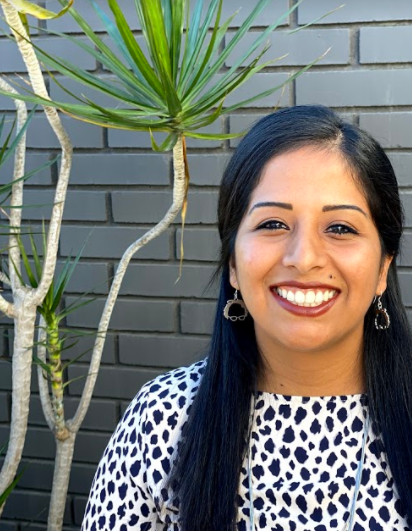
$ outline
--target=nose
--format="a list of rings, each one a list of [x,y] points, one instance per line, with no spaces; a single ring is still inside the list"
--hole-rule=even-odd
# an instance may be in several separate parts
[[[325,267],[327,264],[327,255],[320,235],[314,230],[306,230],[303,228],[296,228],[286,242],[283,260],[283,265],[289,268],[293,267],[303,274],[309,273],[312,269]]]

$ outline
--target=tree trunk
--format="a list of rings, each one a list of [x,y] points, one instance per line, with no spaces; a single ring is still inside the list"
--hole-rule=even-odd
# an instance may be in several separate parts
[[[69,434],[68,438],[63,441],[56,438],[56,452],[51,500],[49,510],[47,531],[59,531],[62,529],[68,488],[71,470],[71,465],[73,456],[76,434],[72,432],[68,432]]]
[[[171,224],[181,210],[185,198],[186,182],[186,170],[184,148],[184,138],[180,136],[173,150],[174,179],[173,182],[173,201],[171,206],[162,220],[154,227],[146,233],[129,247],[124,253],[116,271],[110,290],[100,321],[87,377],[80,402],[73,420],[67,422],[67,425],[72,431],[77,432],[83,421],[89,406],[100,365],[101,357],[110,320],[119,291],[130,260],[138,250],[165,231]]]
[[[8,449],[0,475],[0,492],[4,492],[14,479],[21,459],[27,428],[29,409],[32,357],[32,347],[34,340],[34,332],[36,313],[36,307],[32,305],[30,297],[24,296],[15,301],[16,315],[14,326],[14,345],[12,363],[12,404],[10,433]],[[4,506],[0,510],[0,515]]]

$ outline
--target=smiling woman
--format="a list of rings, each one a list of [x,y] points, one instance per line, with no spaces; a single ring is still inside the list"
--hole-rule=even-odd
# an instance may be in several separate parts
[[[335,113],[321,105],[283,109],[260,120],[240,143],[223,176],[219,204],[219,228],[221,240],[220,291],[208,358],[190,367],[175,370],[148,383],[131,403],[110,442],[96,473],[82,530],[98,529],[176,531],[331,531],[411,531],[412,525],[412,338],[400,294],[396,265],[402,231],[402,210],[395,176],[389,160],[377,142],[356,126],[343,122]]]

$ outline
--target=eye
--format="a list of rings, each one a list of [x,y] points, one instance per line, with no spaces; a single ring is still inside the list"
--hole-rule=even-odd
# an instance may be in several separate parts
[[[331,226],[325,231],[327,232],[341,236],[348,234],[353,234],[355,235],[359,233],[354,229],[353,228],[343,224],[336,224]]]
[[[258,229],[275,230],[281,230],[279,229],[289,230],[289,229],[284,223],[277,220],[270,220],[265,222],[258,226]]]

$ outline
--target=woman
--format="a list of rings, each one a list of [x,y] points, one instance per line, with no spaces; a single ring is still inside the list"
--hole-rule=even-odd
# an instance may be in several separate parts
[[[192,531],[261,530],[314,531],[411,530],[412,521],[412,341],[397,277],[396,262],[402,229],[402,213],[395,175],[388,159],[376,141],[358,127],[342,121],[336,114],[321,105],[283,109],[260,120],[240,143],[227,168],[222,181],[219,204],[219,228],[222,245],[220,266],[221,282],[213,333],[207,360],[168,373],[145,385],[130,405],[111,440],[96,473],[83,524],[83,531],[94,529]]]

